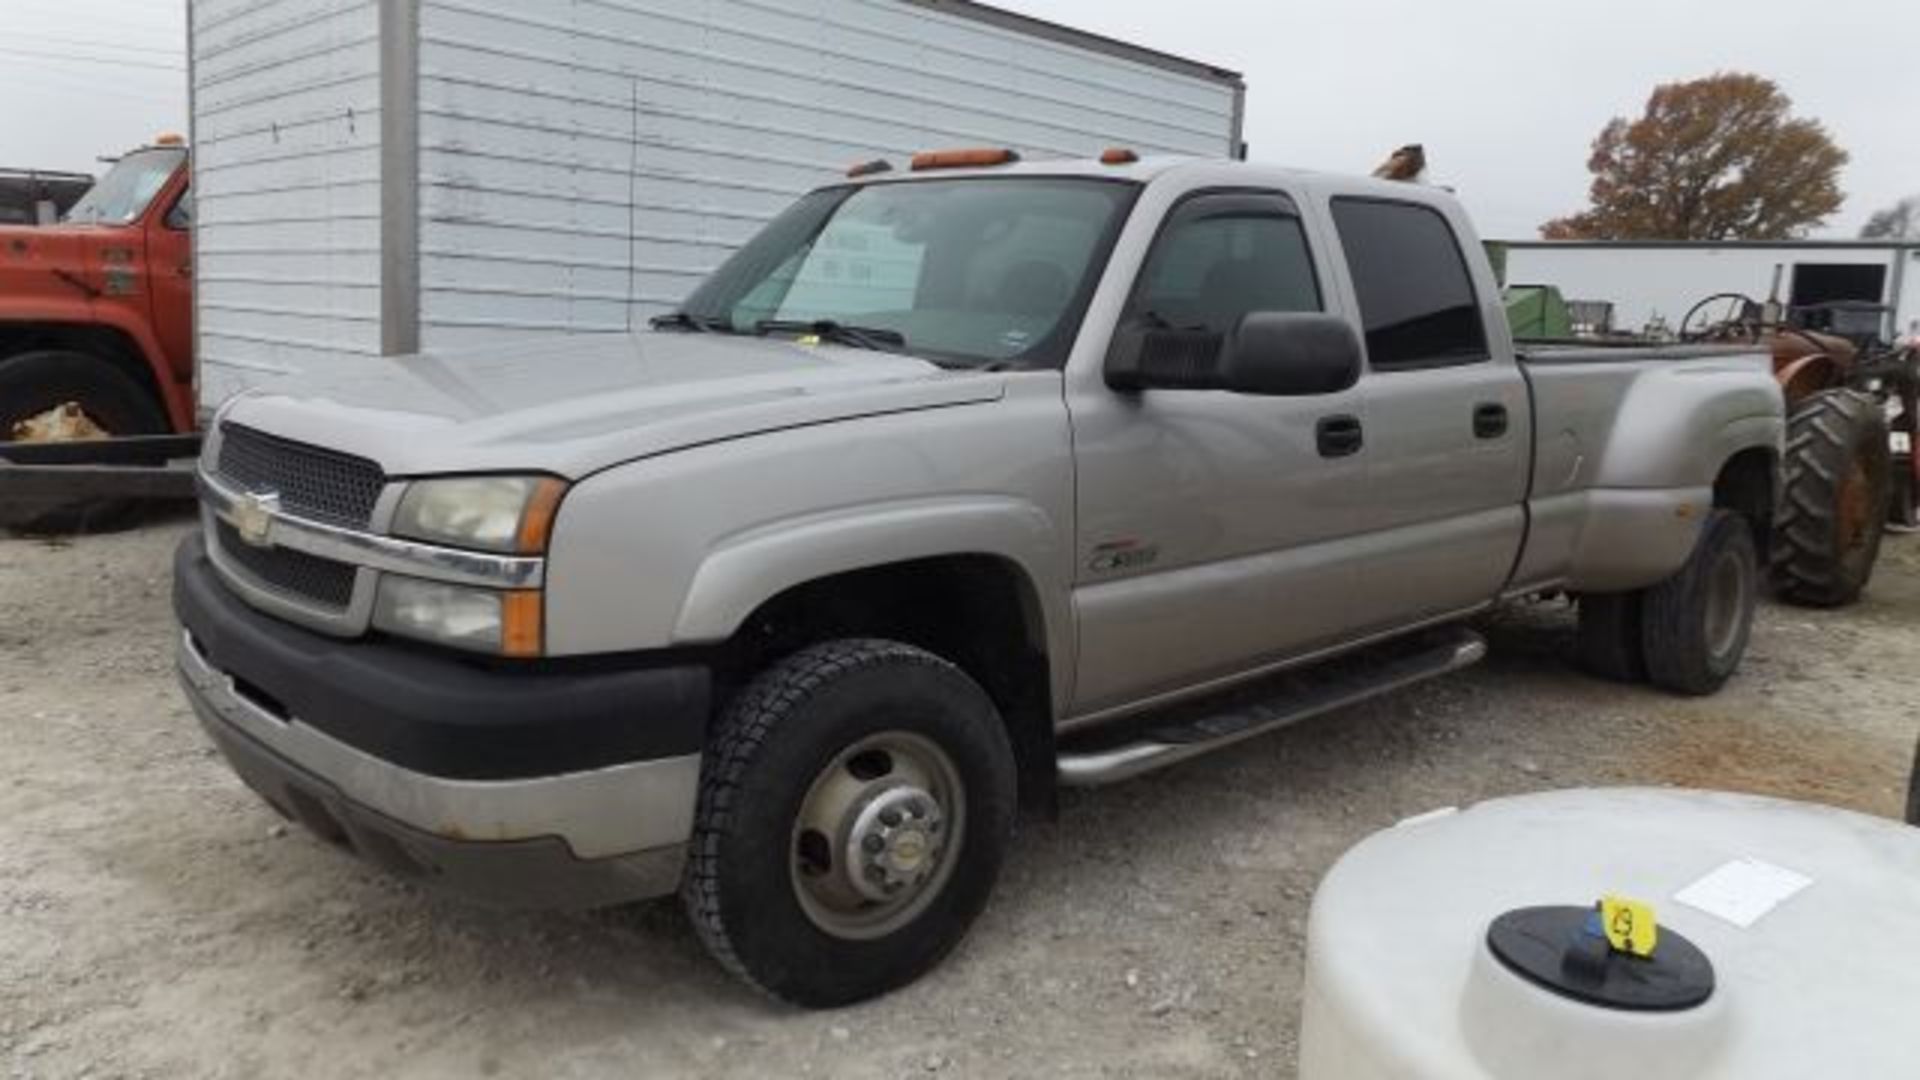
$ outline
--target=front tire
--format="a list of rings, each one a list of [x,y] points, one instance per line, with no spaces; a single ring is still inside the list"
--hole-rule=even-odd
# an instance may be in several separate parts
[[[1729,510],[1714,510],[1688,560],[1678,574],[1644,591],[1641,627],[1646,671],[1653,684],[1677,693],[1701,696],[1717,692],[1737,669],[1746,650],[1758,601],[1760,571],[1752,526],[1747,519]]]
[[[160,405],[134,380],[108,362],[84,353],[48,350],[20,354],[0,361],[0,442],[29,441],[72,441],[165,433],[170,429]],[[127,500],[77,500],[53,506],[0,506],[0,527],[32,532],[65,532],[112,529],[128,523],[137,514],[138,504]]]
[[[713,735],[703,776],[682,899],[709,952],[734,974],[777,999],[816,1009],[850,1004],[903,986],[933,967],[957,945],[988,900],[1016,820],[1016,769],[1005,725],[985,692],[958,667],[915,647],[881,640],[841,640],[810,647],[764,670],[730,705]]]

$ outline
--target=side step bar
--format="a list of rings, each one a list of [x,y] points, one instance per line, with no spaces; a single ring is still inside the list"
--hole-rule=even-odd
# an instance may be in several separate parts
[[[1415,651],[1408,651],[1404,642],[1390,658],[1381,659],[1377,651],[1357,653],[1289,676],[1264,699],[1242,702],[1223,711],[1146,730],[1138,739],[1115,746],[1075,753],[1070,746],[1058,759],[1058,781],[1067,786],[1093,787],[1125,780],[1315,716],[1471,666],[1484,658],[1488,649],[1483,637],[1461,626],[1419,636]]]

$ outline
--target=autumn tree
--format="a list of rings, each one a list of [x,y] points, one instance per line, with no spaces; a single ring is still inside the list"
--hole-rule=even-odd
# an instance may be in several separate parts
[[[1614,118],[1594,141],[1588,167],[1593,176],[1588,210],[1544,224],[1541,234],[1550,239],[1772,240],[1801,236],[1824,221],[1843,201],[1837,174],[1848,158],[1817,120],[1791,116],[1791,101],[1773,81],[1751,74],[1727,73],[1657,87],[1639,119]]]
[[[1911,240],[1920,240],[1920,195],[1914,195],[1900,200],[1892,206],[1874,213],[1860,231],[1861,239],[1879,239],[1900,241]]]

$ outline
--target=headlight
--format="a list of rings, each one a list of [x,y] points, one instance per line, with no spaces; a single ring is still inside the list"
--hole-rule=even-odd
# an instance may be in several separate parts
[[[373,624],[379,629],[409,638],[429,641],[461,649],[513,657],[537,657],[543,651],[543,602],[538,591],[501,591],[465,587],[389,574],[382,578],[374,607]]]
[[[392,533],[407,538],[507,554],[538,554],[544,551],[565,484],[557,479],[528,476],[493,476],[421,480],[411,484],[402,499],[392,525]]]

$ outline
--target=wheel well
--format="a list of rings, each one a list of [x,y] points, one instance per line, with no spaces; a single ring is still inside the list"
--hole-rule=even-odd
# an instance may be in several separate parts
[[[1713,499],[1715,508],[1731,510],[1747,518],[1763,560],[1768,556],[1778,496],[1778,464],[1772,452],[1761,447],[1741,452],[1728,461],[1715,481]]]
[[[915,560],[839,574],[796,586],[760,605],[722,649],[716,668],[718,700],[727,700],[768,664],[816,642],[849,637],[881,637],[921,647],[960,667],[988,693],[1006,723],[1019,768],[1021,805],[1045,814],[1053,809],[1055,767],[1049,662],[1044,618],[1034,586],[1019,567],[1001,557],[968,555]]]
[[[124,332],[110,326],[52,323],[0,323],[0,360],[24,353],[53,350],[76,352],[92,356],[114,367],[133,380],[148,396],[162,415],[167,414],[167,404],[152,367],[136,342]]]

